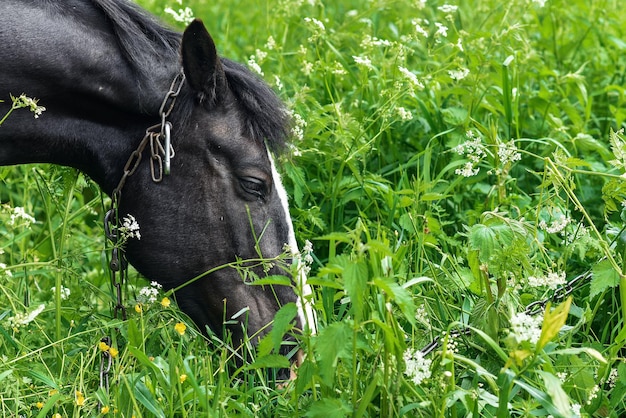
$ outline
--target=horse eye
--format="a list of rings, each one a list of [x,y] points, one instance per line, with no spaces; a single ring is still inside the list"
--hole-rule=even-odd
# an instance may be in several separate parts
[[[265,184],[262,180],[256,178],[250,177],[240,177],[240,183],[243,190],[248,193],[257,197],[264,198],[267,193],[267,188]]]

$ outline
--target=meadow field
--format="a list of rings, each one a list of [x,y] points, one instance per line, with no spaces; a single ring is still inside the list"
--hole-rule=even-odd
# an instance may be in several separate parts
[[[278,164],[291,201],[291,212],[299,244],[305,251],[319,333],[299,336],[306,357],[293,382],[277,387],[271,368],[286,365],[273,343],[291,328],[277,317],[275,332],[257,347],[248,346],[250,363],[237,367],[227,344],[214,338],[208,343],[167,294],[132,271],[124,289],[129,319],[114,319],[115,294],[110,283],[103,220],[109,200],[90,179],[72,169],[47,165],[0,167],[0,415],[10,417],[367,417],[626,417],[626,24],[623,0],[448,0],[136,0],[169,25],[182,31],[191,17],[203,18],[221,55],[246,64],[273,87],[292,113],[292,141]]]

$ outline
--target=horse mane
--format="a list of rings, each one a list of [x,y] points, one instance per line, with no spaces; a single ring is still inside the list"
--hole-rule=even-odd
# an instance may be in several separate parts
[[[125,0],[91,0],[95,5],[104,12],[112,27],[121,49],[132,68],[143,76],[151,70],[145,63],[149,57],[159,56],[163,60],[163,55],[178,60],[181,40],[180,34],[164,26],[138,6]],[[290,118],[282,102],[268,85],[244,66],[228,59],[221,58],[228,84],[238,103],[244,111],[245,134],[256,141],[265,142],[273,152],[277,152],[283,149],[289,135]],[[180,118],[186,121],[191,111],[191,106],[185,106],[186,110]]]

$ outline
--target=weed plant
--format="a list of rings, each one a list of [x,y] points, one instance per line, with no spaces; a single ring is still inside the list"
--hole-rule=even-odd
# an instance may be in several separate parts
[[[207,342],[161,290],[133,274],[125,290],[130,315],[126,322],[113,317],[114,294],[110,284],[102,221],[107,200],[90,180],[70,169],[42,165],[0,168],[0,409],[4,416],[46,416],[193,417],[197,416],[416,417],[618,417],[626,415],[626,275],[626,181],[626,27],[621,0],[487,0],[447,3],[428,0],[231,0],[227,2],[140,0],[140,4],[182,30],[188,17],[203,17],[223,55],[247,64],[276,89],[293,113],[293,144],[281,163],[299,241],[313,243],[308,265],[319,332],[299,337],[306,356],[295,380],[278,387],[267,367],[285,366],[273,343],[288,329],[294,306],[285,306],[276,319],[273,333],[257,348],[249,346],[249,363],[238,369],[226,341]],[[24,98],[13,111],[36,110]]]

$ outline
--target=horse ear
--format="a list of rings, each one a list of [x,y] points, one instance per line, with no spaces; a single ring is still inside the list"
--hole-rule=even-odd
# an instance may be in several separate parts
[[[217,100],[226,89],[226,78],[213,40],[200,19],[196,19],[191,22],[183,33],[181,53],[184,73],[189,84],[193,89],[204,94],[206,98],[213,102]]]

